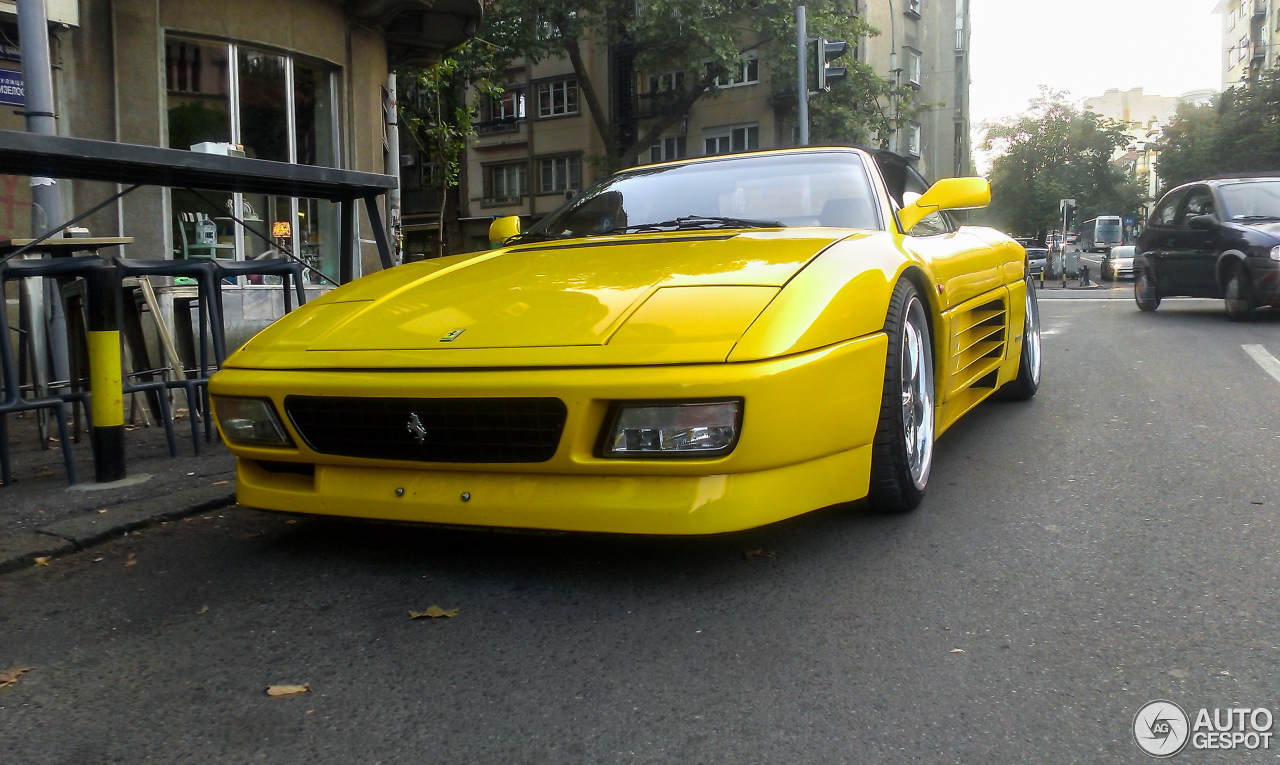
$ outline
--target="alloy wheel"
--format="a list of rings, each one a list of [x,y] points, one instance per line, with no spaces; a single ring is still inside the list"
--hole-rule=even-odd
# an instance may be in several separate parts
[[[903,436],[906,448],[907,464],[916,489],[923,490],[927,484],[931,468],[935,426],[934,397],[934,374],[931,351],[928,346],[928,330],[923,308],[917,299],[913,297],[906,311],[906,320],[903,331],[901,375]]]

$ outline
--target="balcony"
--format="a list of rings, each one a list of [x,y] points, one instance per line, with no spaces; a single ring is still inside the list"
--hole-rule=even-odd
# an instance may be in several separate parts
[[[1251,65],[1256,67],[1261,66],[1265,63],[1266,57],[1266,46],[1259,44],[1254,44],[1252,47],[1251,58]]]
[[[674,90],[667,90],[654,93],[643,93],[638,95],[637,111],[639,119],[650,119],[668,116],[677,109],[682,93]]]
[[[1267,0],[1253,0],[1252,15],[1255,20],[1262,16],[1264,20],[1268,12],[1268,5]]]
[[[509,117],[483,121],[474,123],[474,127],[478,136],[484,136],[509,133],[515,133],[519,131],[521,124],[525,122],[525,118]]]

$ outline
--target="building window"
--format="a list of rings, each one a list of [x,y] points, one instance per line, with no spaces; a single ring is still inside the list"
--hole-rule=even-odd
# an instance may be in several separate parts
[[[715,85],[720,88],[726,88],[759,83],[759,59],[755,57],[745,57],[740,60],[739,65],[725,77],[717,76],[714,80]],[[711,66],[708,62],[707,67],[709,75]]]
[[[659,142],[650,147],[649,157],[650,163],[654,163],[687,158],[687,144],[685,136],[663,137]]]
[[[577,190],[581,189],[581,158],[577,156],[550,158],[540,160],[539,185],[540,193],[544,194],[555,193]]]
[[[578,89],[576,79],[566,79],[552,82],[543,83],[538,86],[539,110],[539,117],[550,117],[578,114]]]
[[[684,75],[683,71],[678,71],[648,76],[648,92],[653,94],[684,90]]]
[[[185,149],[204,142],[241,144],[246,156],[282,162],[333,167],[339,164],[335,69],[290,55],[264,51],[234,43],[218,43],[165,37],[167,143],[170,148]],[[327,201],[261,194],[194,192],[176,188],[169,191],[172,220],[172,249],[175,258],[253,259],[289,251],[320,272],[336,275],[339,253],[339,217],[336,205]],[[316,271],[307,270],[304,278],[307,284],[319,285],[327,283]],[[279,277],[244,277],[251,284],[279,284]]]
[[[527,192],[527,166],[523,163],[515,164],[493,165],[486,168],[485,177],[485,202],[491,204],[508,204],[518,202]]]
[[[907,0],[905,11],[908,14],[918,18],[922,17],[922,0]]]
[[[759,148],[759,127],[755,124],[708,130],[704,135],[704,153],[709,156],[755,150]]]
[[[485,99],[481,122],[477,127],[477,132],[482,134],[518,130],[518,123],[526,118],[526,102],[524,88],[510,88],[498,96]]]
[[[922,56],[921,52],[910,48],[906,48],[907,60],[907,75],[908,83],[913,86],[918,88],[921,84],[922,72]]]
[[[913,157],[917,157],[921,156],[921,127],[920,123],[913,122],[908,126],[907,137],[908,137],[907,146],[908,153]]]

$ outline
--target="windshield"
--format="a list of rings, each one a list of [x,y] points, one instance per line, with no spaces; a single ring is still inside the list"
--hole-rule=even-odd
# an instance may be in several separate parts
[[[861,156],[851,153],[826,152],[809,154],[745,157],[635,170],[615,175],[591,188],[520,237],[580,237],[633,232],[712,228],[838,227],[882,229],[872,189]]]
[[[1240,221],[1259,220],[1280,220],[1280,180],[1273,180],[1223,185],[1219,188],[1227,216],[1232,220]]]
[[[1124,259],[1133,258],[1135,255],[1135,246],[1122,246],[1112,248],[1111,253],[1112,258],[1117,259]]]
[[[1121,229],[1119,219],[1098,219],[1096,227],[1096,242],[1118,242],[1122,239],[1120,233]]]

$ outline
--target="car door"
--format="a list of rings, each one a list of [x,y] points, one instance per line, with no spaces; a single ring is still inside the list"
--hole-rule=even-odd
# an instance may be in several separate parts
[[[1216,236],[1214,231],[1191,228],[1190,219],[1204,215],[1216,217],[1216,207],[1211,189],[1201,184],[1190,188],[1181,206],[1175,222],[1172,247],[1169,259],[1173,264],[1172,275],[1176,291],[1180,294],[1202,297],[1220,297],[1215,270],[1217,257]]]
[[[1139,242],[1138,247],[1154,277],[1158,294],[1163,295],[1176,294],[1172,274],[1174,269],[1168,259],[1174,242],[1174,222],[1181,202],[1186,194],[1186,189],[1176,189],[1164,197],[1153,212]]]

